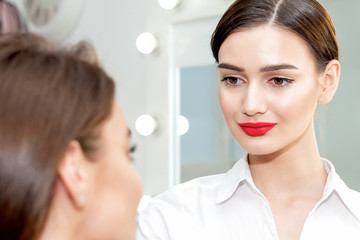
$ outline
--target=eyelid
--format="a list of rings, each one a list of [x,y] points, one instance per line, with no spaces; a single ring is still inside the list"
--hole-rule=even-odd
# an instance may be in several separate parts
[[[284,84],[280,84],[272,83],[271,85],[274,87],[283,87],[287,86],[293,82],[295,80],[293,79],[288,77],[276,76],[278,77],[273,77],[268,81],[274,81],[274,79],[280,79],[284,81],[286,83]]]
[[[244,82],[243,78],[239,76],[233,75],[226,75],[220,78],[222,79],[220,81],[225,83],[227,85],[225,86],[232,87],[236,87],[240,85]],[[235,79],[239,82],[238,83],[234,84],[229,83],[228,79]]]
[[[235,74],[227,73],[225,74],[220,74],[220,77],[223,79],[229,77],[237,78],[241,79],[245,78],[244,77],[238,74]]]

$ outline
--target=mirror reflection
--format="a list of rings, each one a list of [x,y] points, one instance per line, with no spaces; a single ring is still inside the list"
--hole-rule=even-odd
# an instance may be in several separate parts
[[[226,129],[226,124],[221,113],[217,99],[218,73],[215,64],[192,67],[184,67],[179,70],[180,80],[179,89],[180,95],[180,114],[188,119],[189,123],[189,130],[185,134],[180,136],[180,140],[181,178],[182,182],[192,179],[196,177],[224,172],[231,167],[236,159],[241,157],[241,147],[237,147],[237,151],[233,148],[237,145]]]

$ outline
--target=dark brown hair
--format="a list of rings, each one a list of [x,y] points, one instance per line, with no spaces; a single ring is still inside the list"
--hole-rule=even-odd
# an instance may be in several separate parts
[[[114,97],[114,82],[99,66],[76,57],[73,53],[63,50],[57,50],[45,40],[40,37],[29,34],[16,34],[0,36],[0,214],[0,239],[4,240],[13,239],[29,240],[36,239],[41,232],[45,222],[53,195],[55,185],[58,179],[57,170],[59,163],[71,140],[78,140],[86,156],[90,159],[94,159],[98,145],[99,128],[103,123],[110,116]],[[82,57],[87,55],[80,51]]]
[[[211,42],[211,46],[214,57],[218,63],[218,56],[219,50],[223,42],[231,33],[245,29],[258,26],[264,24],[272,24],[289,30],[295,33],[307,42],[317,63],[318,71],[323,71],[330,60],[339,59],[338,46],[336,39],[334,26],[328,13],[316,0],[237,0],[232,4],[224,14],[218,24],[212,36]]]

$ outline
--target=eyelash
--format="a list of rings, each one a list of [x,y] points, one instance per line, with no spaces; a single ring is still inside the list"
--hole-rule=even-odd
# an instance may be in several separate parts
[[[132,144],[129,148],[129,149],[128,153],[131,154],[135,152],[137,147],[136,148],[136,144]]]
[[[229,76],[224,77],[222,80],[221,78],[221,82],[223,82],[227,85],[225,86],[232,87],[238,87],[240,81],[244,81],[243,80],[237,77]],[[231,79],[232,80],[236,80],[238,82],[235,84],[230,83]]]
[[[132,161],[133,163],[134,159],[131,155],[132,154],[136,151],[136,144],[132,144],[132,146],[131,144],[128,151],[128,155],[131,163]]]
[[[294,80],[289,78],[281,77],[274,77],[269,80],[270,81],[272,82],[272,86],[276,88],[279,87],[285,87],[292,83]],[[241,81],[244,82],[241,78],[231,76],[227,76],[222,79],[221,78],[221,82],[223,82],[229,87],[237,87],[239,86]],[[283,83],[285,82],[285,84],[276,84],[277,83],[273,82],[277,80],[279,80]],[[236,80],[237,83],[228,83],[232,80]]]
[[[285,87],[292,83],[294,80],[289,78],[279,77],[275,77],[270,80],[271,82],[272,80],[274,87]],[[277,80],[281,80],[282,82],[283,83],[285,82],[285,84],[277,84],[274,82]]]

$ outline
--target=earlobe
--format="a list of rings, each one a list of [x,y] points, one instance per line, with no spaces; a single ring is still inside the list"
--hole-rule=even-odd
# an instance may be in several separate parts
[[[84,207],[86,203],[88,192],[89,183],[88,182],[88,174],[84,165],[84,161],[87,161],[82,151],[80,144],[76,141],[71,141],[62,159],[58,169],[58,173],[65,189],[70,199],[75,206],[80,209]]]
[[[340,63],[338,60],[331,60],[327,65],[321,80],[321,91],[318,99],[318,103],[325,104],[331,101],[337,89],[340,77],[341,68]]]

